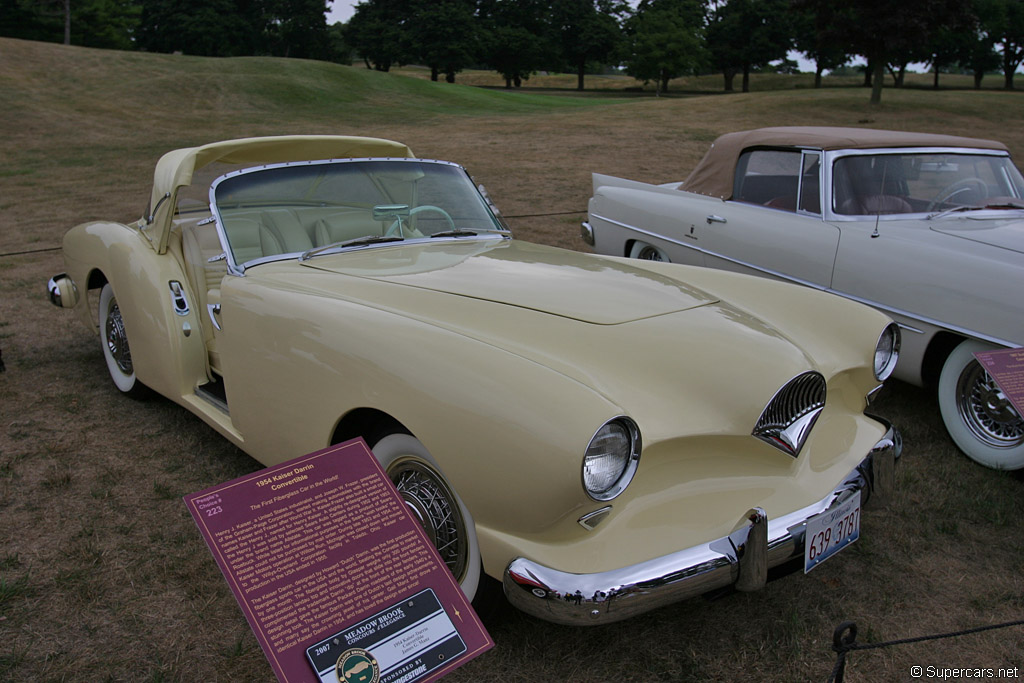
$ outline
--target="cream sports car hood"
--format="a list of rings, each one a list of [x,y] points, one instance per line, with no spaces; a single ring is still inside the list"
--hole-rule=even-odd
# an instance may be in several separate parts
[[[673,279],[632,267],[628,264],[602,261],[571,251],[553,250],[523,241],[466,241],[376,248],[336,257],[314,257],[303,264],[315,269],[533,310],[594,324],[613,325],[695,308],[717,301],[704,292]]]
[[[688,425],[704,434],[748,434],[768,401],[791,377],[816,368],[829,378],[852,367],[865,367],[885,320],[883,315],[860,305],[803,288],[708,269],[600,257],[513,240],[466,240],[370,247],[362,251],[314,256],[305,262],[278,261],[249,269],[243,279],[255,286],[313,296],[295,299],[294,317],[321,314],[330,320],[332,307],[314,298],[339,299],[426,323],[536,362],[591,389],[640,420],[655,440],[678,433],[680,416],[685,414]],[[438,343],[428,336],[409,337],[407,351],[426,363],[439,354],[461,352],[453,338]],[[401,324],[389,327],[388,335],[403,334]],[[422,328],[408,327],[409,336]],[[701,287],[686,283],[692,277]]]

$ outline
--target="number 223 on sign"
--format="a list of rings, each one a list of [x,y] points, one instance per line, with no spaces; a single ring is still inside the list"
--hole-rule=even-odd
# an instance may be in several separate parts
[[[807,521],[804,552],[804,573],[808,572],[819,564],[858,539],[860,530],[861,496],[859,490],[854,496],[837,507],[815,516]]]

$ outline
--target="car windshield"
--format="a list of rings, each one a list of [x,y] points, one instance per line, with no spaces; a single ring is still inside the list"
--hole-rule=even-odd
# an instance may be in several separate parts
[[[459,238],[481,233],[506,232],[463,168],[446,162],[396,159],[374,159],[290,163],[240,171],[219,178],[211,188],[211,200],[232,266],[299,255],[307,256],[336,247],[340,248],[444,236]]]
[[[833,169],[833,212],[842,215],[869,215],[941,212],[964,207],[987,208],[1024,208],[1024,180],[1007,155],[971,153],[899,153],[846,155],[836,159]]]

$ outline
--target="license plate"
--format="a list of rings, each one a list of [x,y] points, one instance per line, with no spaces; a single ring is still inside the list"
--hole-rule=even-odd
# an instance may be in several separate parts
[[[859,490],[853,497],[837,507],[815,516],[808,520],[806,528],[804,560],[804,573],[808,572],[830,557],[855,541],[859,538],[859,531],[861,504],[861,496]]]

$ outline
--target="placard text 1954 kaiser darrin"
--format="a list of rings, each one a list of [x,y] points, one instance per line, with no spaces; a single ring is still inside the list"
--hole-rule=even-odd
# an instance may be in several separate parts
[[[181,404],[262,463],[273,464],[362,435],[468,595],[472,598],[486,575],[501,580],[510,602],[533,615],[565,624],[592,624],[626,618],[666,603],[721,588],[758,589],[770,569],[811,568],[858,536],[860,504],[885,498],[900,449],[899,436],[886,422],[865,415],[866,404],[897,361],[898,328],[873,309],[801,288],[728,273],[584,254],[515,241],[465,170],[451,163],[415,159],[405,145],[383,140],[334,136],[294,136],[227,141],[169,152],[158,163],[149,207],[136,223],[94,222],[76,226],[64,238],[66,271],[48,284],[53,303],[75,310],[98,335],[109,372],[119,390],[134,394],[145,386]],[[199,177],[219,167],[211,187]]]
[[[599,253],[706,266],[802,284],[872,305],[893,317],[903,329],[903,345],[895,376],[915,385],[936,385],[943,420],[954,442],[972,459],[998,469],[1024,469],[1024,421],[972,354],[1024,343],[1024,180],[1000,142],[951,136],[849,128],[780,127],[721,135],[686,180],[657,186],[595,174],[584,237]]]

